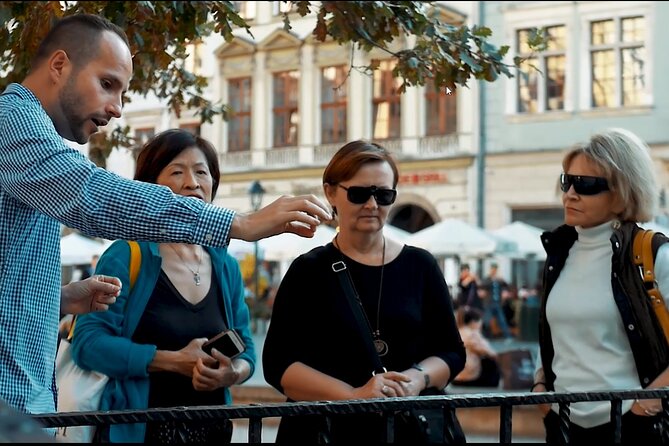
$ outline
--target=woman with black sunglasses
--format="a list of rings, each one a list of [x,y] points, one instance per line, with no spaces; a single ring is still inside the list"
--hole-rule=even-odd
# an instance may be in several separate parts
[[[355,140],[347,144],[336,153],[324,171],[323,182],[325,195],[338,219],[339,231],[333,241],[299,257],[292,263],[278,289],[263,354],[263,367],[266,380],[291,401],[342,400],[415,396],[428,389],[442,389],[464,368],[465,350],[456,326],[451,299],[443,274],[434,258],[428,251],[405,245],[384,236],[383,228],[397,195],[398,169],[390,153],[378,144]],[[341,444],[375,444],[385,442],[385,424],[378,414],[331,417],[330,441]],[[281,443],[318,443],[326,433],[324,417],[283,417],[276,440]],[[400,428],[395,438],[397,442],[414,444],[420,440]],[[348,295],[339,274],[350,284]],[[386,370],[377,370],[375,356]],[[354,315],[352,307],[357,307],[359,318]],[[303,317],[305,309],[311,314]],[[439,426],[431,426],[439,433]]]
[[[544,272],[544,286],[540,322],[540,359],[532,390],[561,392],[604,391],[663,387],[669,385],[669,350],[663,334],[648,306],[638,270],[632,260],[632,241],[639,228],[635,222],[651,221],[659,192],[648,147],[633,133],[620,129],[613,129],[593,136],[587,144],[574,147],[563,159],[564,173],[559,177],[566,224],[542,235],[542,241],[548,254]],[[569,440],[575,443],[591,444],[613,441],[614,425],[611,420],[611,404],[607,401],[570,404]],[[661,442],[655,427],[662,409],[661,400],[623,400],[622,443],[655,444]],[[661,293],[669,297],[669,251],[665,236],[658,234],[654,242],[657,249],[655,270]],[[559,427],[558,404],[542,406],[548,444],[562,443]]]

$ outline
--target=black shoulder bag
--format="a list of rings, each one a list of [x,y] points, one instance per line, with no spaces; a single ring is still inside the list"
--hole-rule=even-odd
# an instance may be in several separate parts
[[[466,444],[466,437],[456,416],[454,410],[446,411],[450,419],[445,424],[444,411],[441,407],[436,409],[410,409],[398,412],[395,421],[395,442],[403,444]],[[359,327],[366,348],[373,364],[374,374],[387,372],[376,349],[364,315],[361,300],[356,297],[356,293],[343,258],[339,260],[335,259],[331,266],[341,285],[351,310]],[[444,394],[439,389],[431,387],[422,391],[420,395],[437,395]]]

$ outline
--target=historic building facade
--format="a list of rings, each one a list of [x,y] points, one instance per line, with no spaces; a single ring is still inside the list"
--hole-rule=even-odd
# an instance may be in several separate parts
[[[663,190],[669,182],[666,161],[669,154],[669,90],[659,88],[668,63],[662,45],[661,20],[669,15],[669,3],[644,1],[599,2],[543,1],[465,2],[436,2],[441,19],[453,23],[477,24],[491,27],[496,45],[510,45],[509,59],[520,55],[528,59],[515,77],[490,83],[472,81],[452,94],[426,87],[409,88],[402,96],[395,91],[401,82],[391,77],[393,65],[387,53],[377,50],[367,53],[331,42],[319,43],[310,35],[316,18],[290,12],[292,30],[284,31],[281,11],[291,6],[283,2],[235,2],[252,28],[253,39],[242,30],[237,30],[238,38],[228,44],[216,35],[194,49],[190,64],[209,79],[210,99],[230,104],[234,111],[232,118],[201,125],[194,115],[173,116],[157,100],[137,98],[126,106],[122,123],[130,126],[137,135],[147,136],[170,127],[187,127],[213,142],[220,152],[223,173],[216,203],[241,211],[250,210],[248,189],[253,180],[260,180],[267,192],[264,204],[283,194],[313,193],[322,197],[321,175],[334,150],[349,141],[361,138],[377,141],[393,151],[400,162],[400,193],[389,222],[413,232],[447,218],[458,218],[493,230],[517,219],[546,229],[561,223],[562,215],[557,184],[563,150],[607,127],[620,126],[636,132],[650,144]],[[550,37],[547,51],[530,55],[526,44],[532,27],[544,27]],[[128,157],[116,152],[109,163],[128,175]],[[357,69],[374,61],[381,67],[372,76]],[[395,42],[395,49],[413,45],[412,39]]]
[[[125,108],[123,120],[136,134],[146,137],[170,127],[187,127],[213,142],[219,151],[223,174],[216,202],[240,211],[249,211],[248,187],[255,180],[260,180],[267,192],[264,204],[283,194],[313,193],[322,197],[322,171],[334,152],[346,142],[362,138],[376,141],[394,152],[401,165],[400,194],[389,221],[412,232],[449,217],[469,220],[475,211],[474,166],[477,149],[477,86],[473,80],[470,88],[448,94],[430,87],[410,88],[401,96],[396,90],[402,82],[392,78],[393,64],[388,54],[378,50],[367,53],[331,42],[320,43],[310,35],[316,18],[290,12],[292,29],[285,32],[279,9],[287,6],[280,2],[237,2],[241,12],[252,28],[254,40],[242,30],[237,30],[238,37],[228,44],[217,35],[196,48],[189,62],[209,79],[210,99],[229,104],[235,112],[228,121],[218,118],[211,124],[199,125],[199,119],[193,115],[174,116],[155,100],[135,97]],[[443,21],[474,24],[473,2],[458,2],[454,8],[445,1],[437,10]],[[109,163],[128,174],[128,157],[116,153]],[[380,68],[371,75],[358,69],[376,62]],[[413,44],[409,39],[395,43],[394,50]]]

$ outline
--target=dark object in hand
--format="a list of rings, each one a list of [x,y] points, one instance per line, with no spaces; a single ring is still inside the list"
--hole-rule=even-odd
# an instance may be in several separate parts
[[[229,329],[220,333],[202,345],[202,350],[211,356],[212,347],[224,355],[232,359],[244,352],[246,347],[242,339],[234,330]]]

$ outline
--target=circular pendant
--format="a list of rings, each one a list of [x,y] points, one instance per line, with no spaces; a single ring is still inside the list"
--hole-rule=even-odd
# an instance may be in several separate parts
[[[385,356],[387,353],[389,348],[386,342],[380,339],[375,339],[374,342],[375,348],[379,356]]]

